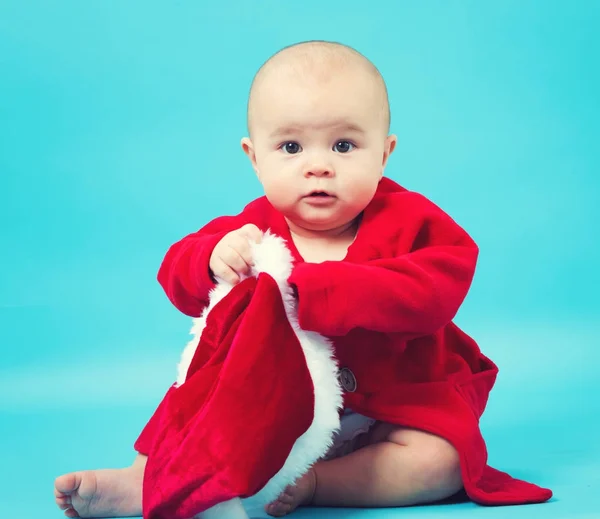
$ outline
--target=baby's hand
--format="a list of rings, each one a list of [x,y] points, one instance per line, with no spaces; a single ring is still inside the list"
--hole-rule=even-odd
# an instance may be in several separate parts
[[[218,277],[232,284],[237,284],[240,280],[240,275],[249,273],[252,263],[252,256],[249,241],[250,240],[260,243],[263,234],[258,227],[252,224],[248,224],[238,229],[231,232],[224,236],[218,243],[214,249],[210,258],[209,267],[213,275]]]

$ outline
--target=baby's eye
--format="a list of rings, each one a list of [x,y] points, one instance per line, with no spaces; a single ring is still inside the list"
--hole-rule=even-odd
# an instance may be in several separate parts
[[[285,152],[289,154],[296,154],[300,152],[301,151],[301,147],[298,143],[294,142],[285,142],[281,147],[281,149]]]
[[[348,141],[338,141],[334,146],[334,151],[336,151],[340,153],[346,153],[350,151],[354,148],[354,144]]]

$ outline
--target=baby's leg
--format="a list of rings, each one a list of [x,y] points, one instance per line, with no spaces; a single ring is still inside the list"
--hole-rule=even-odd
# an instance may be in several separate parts
[[[398,507],[429,503],[444,499],[458,492],[462,487],[458,453],[446,440],[422,431],[398,427],[387,423],[378,423],[370,432],[363,447],[346,456],[327,461],[320,461],[313,467],[312,472],[299,481],[297,490],[293,487],[267,508],[268,514],[276,516],[285,515],[300,505],[347,507]],[[311,480],[316,480],[316,485],[311,487]],[[306,503],[307,496],[311,496],[310,502]]]
[[[314,506],[389,507],[397,507],[429,503],[444,499],[458,492],[462,487],[462,481],[458,454],[452,445],[440,437],[418,430],[397,427],[390,424],[381,423],[375,427],[369,444],[347,456],[319,464],[315,468],[317,484],[313,500]]]
[[[70,518],[79,517],[85,518],[100,517],[119,517],[142,516],[142,492],[143,478],[147,457],[139,453],[132,465],[126,468],[116,469],[104,469],[71,473],[58,477],[55,481],[55,496],[57,505],[65,511],[65,515]]]

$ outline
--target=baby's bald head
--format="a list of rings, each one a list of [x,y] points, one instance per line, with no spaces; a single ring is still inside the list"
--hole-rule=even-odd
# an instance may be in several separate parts
[[[344,75],[350,79],[358,78],[371,84],[378,108],[381,112],[381,123],[385,128],[385,132],[389,131],[390,121],[390,110],[386,85],[380,73],[373,63],[357,51],[343,44],[321,41],[311,41],[292,45],[279,51],[265,62],[254,77],[249,94],[247,120],[248,130],[251,136],[255,120],[264,102],[268,102],[270,90],[291,80],[295,83],[305,83],[313,88],[326,84],[335,78]]]

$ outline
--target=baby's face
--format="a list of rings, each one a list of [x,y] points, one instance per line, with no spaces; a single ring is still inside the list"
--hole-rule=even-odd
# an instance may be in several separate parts
[[[387,120],[382,106],[381,91],[368,74],[349,72],[337,73],[334,78],[322,79],[300,78],[289,73],[277,73],[264,84],[257,96],[252,121],[252,140],[244,139],[242,143],[244,149],[251,159],[269,201],[292,223],[304,229],[315,231],[330,231],[342,227],[355,219],[371,201],[384,170],[385,164],[396,143],[396,136],[387,136]]]

